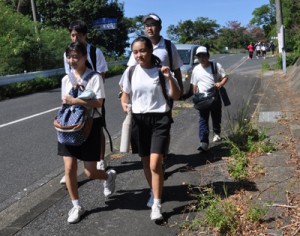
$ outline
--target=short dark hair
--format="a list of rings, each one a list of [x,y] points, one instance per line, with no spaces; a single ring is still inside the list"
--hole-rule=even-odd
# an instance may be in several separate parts
[[[86,35],[87,33],[87,26],[85,22],[81,20],[74,20],[76,21],[72,21],[69,26],[69,28],[68,28],[70,33],[74,30],[79,33],[83,33],[81,34]]]
[[[66,57],[68,57],[71,51],[75,51],[80,53],[84,56],[87,55],[87,51],[86,47],[83,43],[76,41],[77,42],[73,42],[67,45],[65,52],[66,53]]]
[[[149,38],[142,36],[140,36],[135,39],[134,40],[131,45],[131,51],[132,49],[132,48],[134,44],[134,43],[138,42],[142,42],[145,43],[146,47],[151,50],[153,50],[153,46],[151,40]]]

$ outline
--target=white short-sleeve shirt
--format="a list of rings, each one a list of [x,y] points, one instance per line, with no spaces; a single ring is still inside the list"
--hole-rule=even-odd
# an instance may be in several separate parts
[[[197,85],[199,93],[207,93],[208,90],[214,86],[215,82],[214,75],[213,77],[211,66],[210,64],[208,67],[204,67],[200,64],[198,64],[198,65],[194,67],[191,78],[191,84],[196,85]],[[224,78],[226,75],[225,71],[221,65],[222,64],[216,63],[217,67],[218,75],[218,79]]]
[[[159,69],[155,67],[150,69],[143,68],[139,65],[137,65],[132,75],[131,81],[129,81],[129,66],[125,71],[122,76],[121,80],[123,81],[123,91],[128,94],[131,94],[132,110],[133,113],[141,114],[146,113],[163,113],[169,111],[170,109],[165,98],[163,94],[162,88],[160,84],[159,73]],[[165,79],[166,83],[166,91],[169,96],[170,88],[169,81]]]
[[[97,73],[95,73],[89,80],[85,88],[86,89],[92,90],[95,94],[97,99],[104,99],[105,97],[105,93],[103,81],[101,78],[101,75]],[[65,75],[62,80],[61,89],[61,98],[62,98],[66,95],[68,95],[72,87],[72,84],[70,80],[68,75]],[[90,72],[94,71],[88,68],[86,70],[80,78],[81,79],[77,82],[80,84],[83,80]],[[101,113],[101,107],[97,108],[100,113]]]

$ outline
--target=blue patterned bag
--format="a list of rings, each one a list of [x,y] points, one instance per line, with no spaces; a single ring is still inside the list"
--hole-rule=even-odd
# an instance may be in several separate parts
[[[93,114],[91,114],[90,110],[86,109],[84,106],[63,104],[61,109],[59,110],[57,115],[54,121],[54,126],[57,131],[58,142],[66,145],[79,146],[83,144],[87,139],[91,131],[93,119]],[[84,90],[84,86],[76,84],[70,91],[69,95],[76,97],[80,96]],[[87,75],[84,79],[86,85],[89,79],[93,76],[95,72],[91,72],[91,73]],[[71,80],[72,84],[77,83]],[[73,76],[71,74],[70,78]]]

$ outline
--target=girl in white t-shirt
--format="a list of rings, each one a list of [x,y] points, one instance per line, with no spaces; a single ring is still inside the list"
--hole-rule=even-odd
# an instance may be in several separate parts
[[[58,155],[63,156],[65,173],[66,184],[73,206],[68,215],[68,223],[74,223],[78,222],[85,211],[79,200],[77,177],[77,159],[83,161],[85,174],[91,179],[95,179],[104,180],[104,195],[107,197],[113,193],[115,189],[116,172],[113,170],[109,170],[106,172],[103,170],[97,170],[96,164],[99,159],[100,152],[99,147],[100,139],[101,119],[98,115],[93,117],[93,123],[91,133],[85,142],[79,146],[66,145],[58,142]],[[82,84],[85,77],[92,71],[86,67],[87,53],[86,47],[83,43],[77,42],[73,42],[67,46],[66,53],[67,60],[72,69],[72,74],[66,75],[62,80],[62,103],[64,104],[82,106],[92,109],[95,108],[101,112],[101,108],[105,95],[103,81],[99,73],[95,73],[88,81],[85,88],[93,91],[95,95],[95,98],[89,99],[82,99],[69,95],[69,92],[73,86],[70,79],[70,75],[76,80],[78,84]]]
[[[128,104],[130,99],[132,106],[133,119],[132,138],[132,149],[134,153],[138,153],[142,159],[145,176],[151,189],[151,196],[147,204],[152,209],[151,216],[151,220],[158,220],[163,218],[161,212],[161,199],[164,179],[162,166],[163,156],[168,145],[168,139],[172,121],[171,112],[171,108],[168,102],[168,96],[176,101],[180,96],[180,90],[177,81],[172,75],[169,67],[165,66],[160,67],[160,60],[157,56],[153,55],[153,47],[151,41],[145,37],[139,37],[133,41],[131,46],[132,52],[137,63],[131,77],[130,66],[126,69],[121,79],[123,82],[123,93],[121,99],[121,104],[124,112],[128,112]]]

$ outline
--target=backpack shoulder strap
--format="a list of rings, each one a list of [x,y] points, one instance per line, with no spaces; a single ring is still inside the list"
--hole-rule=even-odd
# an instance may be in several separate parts
[[[131,84],[133,74],[136,67],[136,65],[134,65],[129,68],[129,73],[128,78],[129,76],[129,81]]]
[[[172,52],[171,41],[166,39],[164,39],[166,47],[166,51],[167,50],[170,64],[170,68],[172,72],[173,70],[173,61]]]
[[[78,84],[76,79],[75,78],[73,73],[72,70],[68,73],[68,74],[70,81],[72,84],[72,86],[76,86]]]
[[[170,108],[171,110],[173,106],[173,100],[170,98],[169,97],[167,94],[166,86],[165,82],[165,78],[160,69],[159,72],[159,79],[161,86],[163,94],[164,97],[166,101]]]
[[[94,70],[96,71],[97,70],[96,65],[96,47],[92,45],[90,47],[90,57],[93,65],[92,65]]]
[[[91,71],[90,73],[86,75],[83,79],[83,80],[82,84],[85,88],[88,82],[91,78],[93,76],[98,73],[95,71]]]

